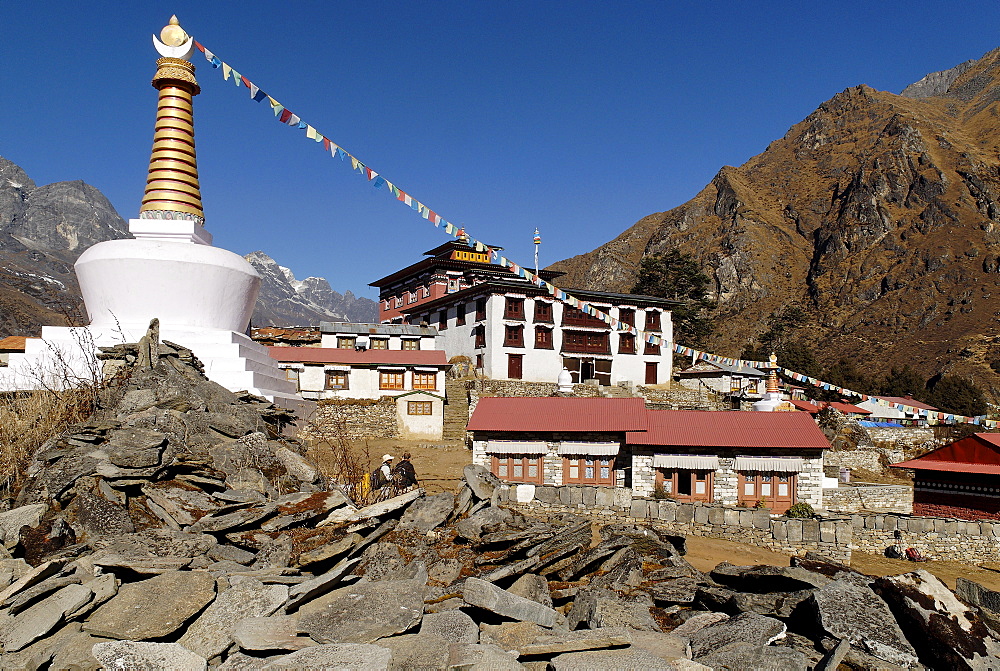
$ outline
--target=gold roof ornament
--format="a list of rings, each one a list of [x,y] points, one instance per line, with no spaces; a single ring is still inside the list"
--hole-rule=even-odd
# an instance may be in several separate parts
[[[203,226],[204,218],[198,176],[193,124],[193,97],[201,91],[194,75],[195,68],[189,59],[194,50],[194,41],[179,24],[176,16],[172,16],[168,24],[160,31],[160,39],[153,35],[153,44],[162,57],[157,60],[157,71],[151,83],[159,92],[153,144],[146,185],[139,216],[143,219],[191,220]]]

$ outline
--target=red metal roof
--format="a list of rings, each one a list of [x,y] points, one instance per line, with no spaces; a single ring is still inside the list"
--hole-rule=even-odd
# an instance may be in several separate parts
[[[867,415],[872,414],[871,411],[849,403],[843,402],[830,402],[829,406],[845,414],[862,414]]]
[[[268,347],[269,355],[278,361],[287,362],[356,365],[399,365],[444,366],[449,365],[444,350],[379,350],[371,349],[360,351],[353,349],[290,347]]]
[[[649,427],[646,433],[627,435],[627,444],[680,447],[790,448],[830,449],[830,444],[809,414],[797,412],[697,411],[649,410],[648,415]]]
[[[15,351],[25,351],[25,346],[26,337],[16,336],[10,336],[0,340],[0,350]]]
[[[574,398],[552,397],[486,397],[479,400],[467,428],[471,431],[565,432],[622,432],[645,431],[647,424],[647,412],[642,398]]]
[[[890,467],[920,470],[993,474],[1000,474],[1000,433],[976,433],[933,451],[916,459],[891,464]]]
[[[788,401],[798,409],[813,414],[819,413],[820,408],[815,404],[807,401],[792,399]]]

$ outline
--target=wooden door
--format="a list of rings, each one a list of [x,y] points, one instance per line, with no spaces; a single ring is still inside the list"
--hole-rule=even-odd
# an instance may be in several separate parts
[[[645,362],[645,384],[657,384],[657,372],[658,366],[657,362]]]
[[[522,367],[523,355],[517,354],[508,354],[508,379],[522,379]]]

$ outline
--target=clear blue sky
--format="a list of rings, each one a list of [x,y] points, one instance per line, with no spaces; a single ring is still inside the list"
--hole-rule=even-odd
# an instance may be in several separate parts
[[[137,216],[150,151],[156,94],[149,84],[157,59],[150,40],[174,12],[190,34],[313,126],[437,212],[484,241],[505,246],[513,260],[530,266],[533,228],[542,230],[542,265],[595,248],[649,213],[668,210],[690,199],[724,164],[741,165],[836,92],[861,83],[894,93],[926,74],[981,55],[1000,44],[1000,3],[991,2],[563,2],[551,0],[488,2],[176,2],[35,2],[0,5],[0,154],[22,166],[37,183],[81,179],[104,191],[124,218]],[[206,223],[218,246],[243,254],[261,249],[299,276],[326,276],[336,290],[375,296],[366,284],[415,260],[447,237],[304,138],[304,133],[277,123],[266,104],[254,103],[195,54],[202,94],[196,98],[196,129]]]

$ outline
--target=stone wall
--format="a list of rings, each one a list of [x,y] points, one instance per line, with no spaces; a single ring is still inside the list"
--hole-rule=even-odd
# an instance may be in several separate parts
[[[364,399],[333,399],[320,402],[308,425],[302,431],[303,437],[309,439],[330,439],[342,436],[348,439],[383,438],[399,438],[400,434],[397,419],[396,397],[386,396],[378,400]]]
[[[632,490],[624,488],[573,486],[544,486],[512,484],[501,487],[500,499],[503,504],[535,513],[559,514],[566,512],[588,516],[608,522],[642,521],[675,533],[724,539],[749,544],[799,556],[811,551],[842,563],[850,563],[853,526],[850,518],[816,519],[795,519],[773,516],[767,510],[730,507],[714,504],[682,503],[670,499],[658,500],[632,497]]]
[[[973,522],[956,520],[952,518],[920,517],[893,514],[879,515],[866,515],[856,514],[851,516],[853,531],[852,549],[872,554],[881,555],[887,547],[898,543],[904,548],[914,547],[926,558],[973,562],[995,562],[1000,560],[1000,522],[986,521]],[[897,530],[901,538],[896,539]]]
[[[511,397],[549,397],[555,394],[557,387],[556,383],[540,382],[534,382],[519,380],[506,380],[482,379],[470,383],[473,394],[480,396]],[[573,395],[579,397],[602,397],[600,386],[587,384],[573,384]]]
[[[829,450],[825,453],[824,462],[827,466],[845,467],[851,469],[864,469],[876,473],[882,472],[886,464],[899,462],[905,459],[903,451],[899,449],[875,448],[866,448],[862,447],[854,450]]]
[[[909,514],[913,512],[913,488],[908,486],[859,483],[842,484],[836,488],[823,488],[823,507],[830,511],[839,513],[874,512],[889,512]]]
[[[716,393],[702,389],[696,390],[675,386],[669,389],[658,389],[640,385],[636,389],[636,393],[645,399],[646,407],[650,409],[697,410],[725,410],[729,409],[723,397]]]
[[[935,438],[934,430],[929,427],[906,427],[900,428],[878,427],[870,427],[866,429],[871,437],[873,443],[877,446],[896,450],[922,448],[929,449],[940,444]]]

